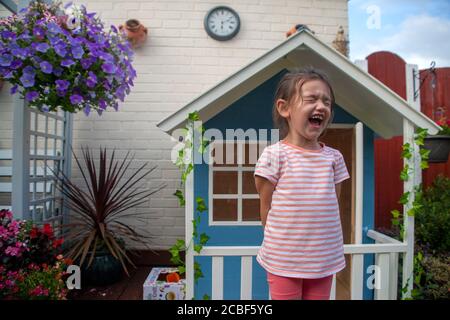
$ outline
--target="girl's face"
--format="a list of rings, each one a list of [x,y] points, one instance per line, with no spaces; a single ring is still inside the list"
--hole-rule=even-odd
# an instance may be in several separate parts
[[[277,100],[277,108],[281,115],[287,119],[289,126],[289,131],[288,135],[294,135],[297,137],[302,138],[310,142],[317,142],[320,136],[327,126],[331,116],[331,94],[328,85],[320,80],[309,80],[302,85],[301,92],[301,96],[296,97],[287,105],[286,101],[282,99]]]

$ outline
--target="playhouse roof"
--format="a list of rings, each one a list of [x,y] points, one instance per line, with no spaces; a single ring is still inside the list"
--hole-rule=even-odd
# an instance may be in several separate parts
[[[409,105],[406,101],[377,79],[353,63],[346,57],[320,40],[307,30],[303,29],[292,36],[211,88],[171,115],[158,123],[158,127],[166,132],[170,133],[177,128],[183,127],[190,112],[198,111],[201,119],[205,122],[229,106],[234,102],[270,78],[284,69],[288,69],[309,65],[322,69],[329,75],[336,97],[337,104],[365,124],[382,137],[387,138],[403,134],[403,120],[407,119],[420,128],[426,128],[430,134],[436,134],[440,128],[429,118]]]

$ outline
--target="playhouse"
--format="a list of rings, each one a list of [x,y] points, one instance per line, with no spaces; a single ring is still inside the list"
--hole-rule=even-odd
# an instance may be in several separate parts
[[[256,159],[249,159],[249,151],[256,148],[258,156],[271,139],[273,97],[278,80],[289,69],[309,65],[322,69],[329,75],[336,95],[335,117],[322,142],[342,152],[351,177],[343,183],[341,198],[339,202],[344,239],[347,267],[333,278],[332,299],[397,299],[398,256],[403,254],[403,287],[410,288],[412,281],[407,281],[412,269],[414,218],[408,217],[405,221],[406,236],[403,243],[374,231],[374,137],[379,136],[386,138],[403,134],[405,142],[413,139],[414,127],[427,128],[430,134],[436,133],[439,127],[418,110],[419,102],[413,98],[412,89],[415,79],[407,75],[407,85],[411,92],[406,101],[368,73],[364,61],[354,63],[306,30],[301,30],[203,94],[158,124],[161,129],[170,134],[176,129],[184,126],[189,113],[197,110],[206,129],[214,129],[224,137],[213,141],[211,155],[213,162],[196,164],[186,183],[186,242],[191,238],[196,196],[207,200],[207,218],[202,219],[198,231],[208,233],[210,240],[201,252],[197,253],[190,249],[186,252],[187,282],[187,299],[194,297],[200,300],[206,293],[214,299],[269,299],[265,272],[254,259],[262,240],[263,232],[259,218],[259,199],[254,185],[253,172]],[[231,144],[236,152],[235,163],[224,164],[214,157],[226,154],[226,146]],[[245,139],[238,142],[235,138],[226,135],[228,129],[239,129],[249,133]],[[194,260],[200,263],[204,276],[195,282],[193,278]],[[378,268],[377,281],[375,286],[368,285],[368,279],[373,273],[373,264]],[[267,136],[262,138],[249,134],[253,130],[267,129]],[[407,65],[407,72],[411,72],[416,66]],[[405,191],[412,188],[411,183],[405,183]],[[420,169],[413,180],[420,179]]]

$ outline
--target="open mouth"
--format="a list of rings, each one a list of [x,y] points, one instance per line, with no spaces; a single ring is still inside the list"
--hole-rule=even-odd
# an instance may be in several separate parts
[[[320,127],[323,121],[323,116],[321,115],[313,115],[313,116],[309,118],[309,122],[312,126],[316,127]]]

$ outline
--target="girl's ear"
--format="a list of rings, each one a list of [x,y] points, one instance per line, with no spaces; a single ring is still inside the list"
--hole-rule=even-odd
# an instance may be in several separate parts
[[[279,114],[284,118],[289,118],[290,114],[290,109],[286,100],[282,99],[278,99],[276,102],[276,107]]]

